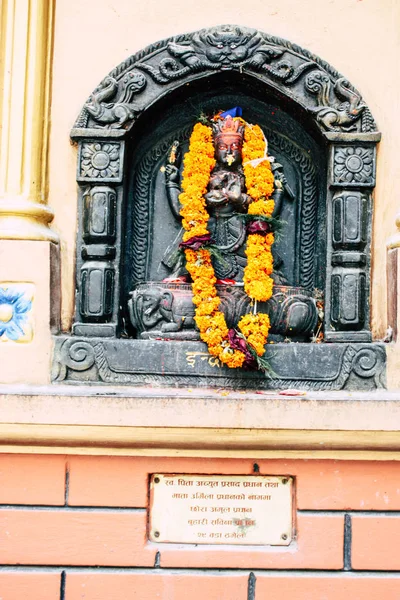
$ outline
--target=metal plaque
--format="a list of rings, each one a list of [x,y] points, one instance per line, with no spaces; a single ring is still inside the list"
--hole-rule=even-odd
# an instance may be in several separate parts
[[[151,477],[150,489],[151,493],[149,528],[149,537],[151,541],[169,543],[208,544],[275,545],[287,546],[291,543],[293,535],[293,478],[285,476],[257,476],[197,475],[155,474]]]

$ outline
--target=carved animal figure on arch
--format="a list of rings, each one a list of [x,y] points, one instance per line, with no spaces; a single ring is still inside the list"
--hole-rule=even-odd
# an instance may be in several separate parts
[[[355,129],[355,121],[358,121],[367,104],[361,103],[361,96],[350,88],[350,85],[344,77],[337,80],[333,87],[334,94],[343,102],[334,106],[330,98],[332,85],[329,77],[324,73],[320,71],[312,72],[307,78],[305,86],[308,91],[317,96],[318,106],[310,111],[316,114],[318,122],[326,129],[332,131],[351,131]]]
[[[95,121],[104,124],[108,124],[112,128],[120,128],[128,121],[133,119],[141,112],[135,108],[131,101],[134,94],[143,90],[146,85],[146,77],[141,73],[132,71],[126,74],[122,82],[122,90],[120,95],[115,103],[105,103],[104,100],[109,100],[117,93],[119,86],[118,81],[111,77],[107,77],[104,81],[104,88],[92,94],[90,101],[85,104],[86,110],[91,114]]]

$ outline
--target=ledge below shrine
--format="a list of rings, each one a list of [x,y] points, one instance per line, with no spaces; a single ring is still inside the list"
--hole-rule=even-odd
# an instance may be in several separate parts
[[[134,388],[55,385],[49,386],[0,386],[0,452],[129,455],[244,457],[286,457],[385,460],[400,460],[400,391],[350,392],[292,392],[300,395],[287,396],[274,392],[248,392],[200,389]]]

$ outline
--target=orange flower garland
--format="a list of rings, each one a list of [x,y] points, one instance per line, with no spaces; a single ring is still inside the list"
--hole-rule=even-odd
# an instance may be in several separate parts
[[[188,241],[191,237],[204,235],[208,233],[207,226],[209,217],[204,198],[204,194],[206,193],[210,174],[215,165],[214,150],[212,139],[212,132],[210,127],[197,123],[194,127],[190,140],[189,152],[185,155],[183,176],[182,183],[182,192],[179,197],[180,202],[182,206],[180,213],[183,218],[182,225],[186,231],[182,241]]]
[[[219,309],[220,300],[217,294],[215,274],[211,259],[210,251],[203,247],[198,250],[185,249],[186,267],[192,278],[193,303],[196,305],[195,320],[200,332],[200,337],[207,345],[210,354],[218,357],[221,362],[232,368],[241,367],[247,358],[246,353],[231,346],[230,333],[224,315]],[[195,237],[208,235],[207,223],[209,218],[204,197],[215,162],[211,128],[198,122],[194,128],[190,139],[189,152],[185,154],[182,187],[182,191],[180,195],[182,223],[185,231],[182,241],[186,242]],[[264,135],[259,127],[246,124],[244,136],[243,153],[243,165],[246,182],[247,192],[254,201],[249,207],[248,214],[271,217],[274,207],[274,201],[269,199],[273,191],[274,180],[270,165],[265,155],[266,145]],[[264,236],[259,234],[249,234],[247,243],[246,252],[248,259],[244,274],[245,291],[253,301],[266,301],[271,297],[273,282],[271,276],[273,265],[271,248],[274,238],[272,232]],[[270,326],[268,314],[245,314],[238,323],[238,327],[247,344],[258,358],[263,356]]]
[[[266,142],[262,131],[258,125],[249,125],[245,128],[242,154],[243,158],[243,168],[246,182],[247,192],[253,199],[247,213],[257,216],[271,217],[274,209],[274,201],[270,199],[274,186],[274,179],[269,160],[258,161],[265,157]],[[271,276],[273,269],[273,260],[271,248],[275,238],[271,232],[264,236],[257,234],[249,234],[247,241],[246,254],[248,261],[244,271],[244,289],[249,297],[257,301],[267,301],[272,296],[273,282]]]

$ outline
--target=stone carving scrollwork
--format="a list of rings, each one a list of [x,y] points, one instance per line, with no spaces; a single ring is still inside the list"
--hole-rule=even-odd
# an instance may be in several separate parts
[[[52,377],[53,381],[62,381],[67,378],[68,370],[79,372],[83,372],[88,370],[94,365],[95,359],[95,354],[93,346],[88,341],[74,338],[71,338],[66,340],[61,346],[59,359],[53,366],[53,370]]]
[[[117,80],[112,77],[108,77],[104,80],[102,88],[92,94],[91,98],[85,105],[85,109],[97,123],[109,125],[112,128],[120,128],[129,120],[133,120],[140,114],[140,110],[136,108],[132,101],[133,96],[142,91],[145,87],[147,82],[145,77],[142,73],[135,71],[131,71],[126,74],[122,81],[121,91],[114,103],[106,102],[112,99],[118,92],[119,85]]]
[[[177,80],[194,79],[204,74],[220,71],[239,71],[259,74],[260,78],[270,79],[285,94],[285,88],[292,86],[292,96],[312,112],[322,130],[335,131],[346,131],[358,129],[364,132],[376,131],[376,126],[371,114],[360,96],[348,82],[327,63],[311,53],[286,40],[251,29],[232,25],[222,25],[178,36],[156,43],[133,55],[113,70],[99,85],[86,103],[75,125],[78,130],[86,127],[114,129],[128,128],[136,121],[148,104],[153,102],[164,93],[162,89],[173,85]],[[313,103],[312,95],[317,95],[317,108]],[[302,76],[312,70],[305,82]]]
[[[368,378],[373,378],[377,388],[384,387],[384,376],[385,354],[382,348],[378,346],[374,348],[370,347],[364,347],[358,351],[353,360],[352,369],[355,374],[360,377],[365,379]]]
[[[311,352],[301,360],[301,371],[307,366],[314,374],[308,375],[307,369],[301,378],[289,375],[291,364],[296,363],[299,345],[295,344],[283,344],[281,355],[275,357],[276,349],[272,346],[269,356],[275,375],[271,378],[252,372],[239,373],[234,375],[215,361],[201,360],[195,365],[200,372],[194,376],[193,362],[197,356],[201,359],[203,354],[199,349],[198,342],[182,341],[174,345],[175,350],[169,364],[165,365],[167,344],[170,348],[171,342],[144,340],[135,341],[142,347],[144,343],[150,345],[146,353],[138,352],[138,346],[133,347],[123,367],[117,360],[123,344],[126,348],[129,341],[125,340],[118,348],[113,341],[108,341],[97,339],[87,340],[64,338],[58,338],[53,377],[53,381],[85,381],[98,380],[107,384],[122,384],[163,386],[168,385],[185,387],[203,385],[241,389],[283,389],[294,388],[313,391],[329,391],[345,389],[354,390],[360,385],[369,390],[385,387],[385,347],[381,344],[368,345],[352,344],[329,344],[329,373],[324,366],[326,358],[323,345],[307,345]],[[132,369],[132,359],[133,353],[137,358],[136,369]],[[200,346],[206,350],[205,344]]]
[[[165,84],[193,73],[209,70],[229,69],[246,66],[250,69],[260,72],[264,72],[274,79],[288,85],[295,83],[304,72],[314,67],[314,63],[310,61],[303,62],[297,66],[288,60],[281,60],[272,65],[270,63],[282,57],[286,50],[278,46],[266,43],[258,32],[232,26],[222,26],[194,33],[190,42],[180,44],[173,42],[167,43],[167,51],[171,57],[161,59],[158,69],[144,62],[137,64],[137,68],[144,69],[158,84]]]
[[[316,115],[317,122],[321,124],[323,128],[329,131],[351,131],[356,129],[356,121],[359,120],[366,106],[361,100],[361,96],[351,88],[345,78],[340,78],[332,86],[332,81],[328,75],[321,71],[315,71],[306,77],[305,87],[308,92],[317,96],[317,107],[308,109]]]

